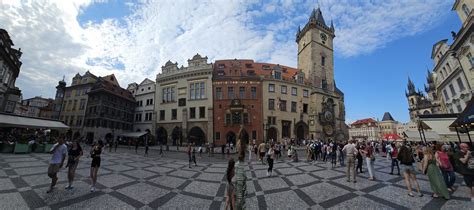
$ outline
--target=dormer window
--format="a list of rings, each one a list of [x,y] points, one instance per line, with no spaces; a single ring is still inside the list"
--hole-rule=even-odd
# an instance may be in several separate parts
[[[281,80],[281,76],[282,78],[281,73],[280,71],[275,71],[274,74],[274,78],[280,80]]]

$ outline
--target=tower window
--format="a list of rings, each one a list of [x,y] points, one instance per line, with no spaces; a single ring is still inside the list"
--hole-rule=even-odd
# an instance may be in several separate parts
[[[325,56],[321,56],[321,66],[325,66]]]
[[[465,4],[463,4],[462,7],[462,9],[466,16],[468,17],[470,13],[470,11],[467,5]]]

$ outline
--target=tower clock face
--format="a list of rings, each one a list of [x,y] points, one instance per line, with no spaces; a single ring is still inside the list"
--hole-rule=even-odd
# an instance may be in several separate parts
[[[325,33],[321,33],[320,36],[323,41],[326,41],[327,39],[327,35]]]

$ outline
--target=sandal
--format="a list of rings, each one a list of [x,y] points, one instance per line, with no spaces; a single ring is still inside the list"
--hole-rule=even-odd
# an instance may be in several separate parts
[[[407,194],[411,197],[414,197],[413,193],[410,192],[410,193]]]

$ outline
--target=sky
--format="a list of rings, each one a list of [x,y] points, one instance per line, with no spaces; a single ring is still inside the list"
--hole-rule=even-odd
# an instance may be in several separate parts
[[[336,32],[334,55],[335,59],[335,78],[337,85],[345,94],[346,123],[369,117],[382,119],[384,112],[390,112],[396,121],[405,122],[409,121],[408,106],[405,94],[408,77],[413,80],[417,88],[423,90],[427,72],[434,67],[430,57],[433,44],[442,39],[451,39],[451,31],[459,31],[461,24],[455,12],[451,10],[454,0],[303,0],[199,0],[195,1],[179,0],[134,1],[126,0],[75,0],[71,1],[55,0],[0,0],[0,27],[8,31],[16,48],[21,48],[23,64],[16,84],[22,91],[24,99],[36,96],[54,97],[56,83],[65,76],[68,85],[75,74],[89,71],[99,76],[115,74],[122,87],[126,88],[129,83],[143,81],[146,77],[154,80],[164,64],[169,60],[187,66],[187,60],[197,53],[208,57],[210,62],[221,59],[253,59],[258,62],[267,62],[296,67],[297,48],[295,37],[298,26],[303,27],[313,9],[320,7],[327,24],[333,21]]]

